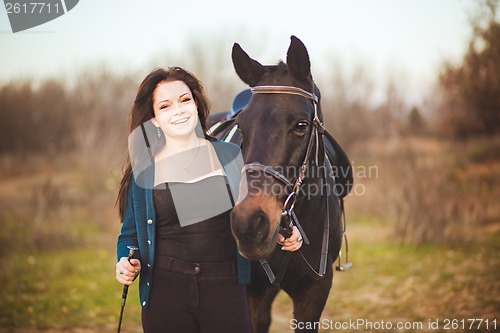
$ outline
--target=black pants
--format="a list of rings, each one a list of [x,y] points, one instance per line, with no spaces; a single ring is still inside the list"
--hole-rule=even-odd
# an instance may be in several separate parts
[[[149,308],[142,310],[142,325],[145,333],[247,333],[251,333],[246,294],[246,286],[238,284],[234,263],[191,263],[162,256],[156,256],[153,277],[153,284],[150,297]]]

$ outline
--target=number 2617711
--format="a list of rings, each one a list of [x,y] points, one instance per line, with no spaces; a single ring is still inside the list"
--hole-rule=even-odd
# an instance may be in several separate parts
[[[497,326],[497,319],[492,320],[486,319],[443,319],[443,329],[448,330],[455,330],[459,329],[466,330],[472,330],[477,329],[475,330],[488,329],[486,330],[492,329],[496,330]]]
[[[6,2],[5,7],[8,14],[35,14],[33,15],[47,13],[49,14],[54,13],[60,13],[58,12],[63,9],[59,7],[59,3],[51,4],[53,3],[39,2],[26,2],[22,3],[16,2]]]

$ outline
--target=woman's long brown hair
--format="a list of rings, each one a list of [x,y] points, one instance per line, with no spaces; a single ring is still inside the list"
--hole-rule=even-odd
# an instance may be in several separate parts
[[[159,68],[154,70],[149,74],[145,78],[140,85],[133,105],[129,115],[129,133],[142,124],[154,118],[153,101],[153,93],[160,82],[183,81],[189,88],[197,105],[198,115],[203,131],[207,132],[206,122],[209,112],[209,103],[202,84],[193,74],[179,67],[170,67],[167,69]],[[127,202],[128,191],[133,173],[129,154],[124,164],[124,174],[120,184],[117,199],[119,210],[120,221],[122,222]]]

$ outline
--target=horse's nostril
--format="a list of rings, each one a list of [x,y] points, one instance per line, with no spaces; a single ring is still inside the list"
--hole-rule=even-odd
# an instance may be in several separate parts
[[[269,231],[269,220],[267,216],[267,215],[262,212],[256,212],[254,217],[250,219],[253,231],[252,233],[256,239],[263,240],[268,237],[267,236]]]
[[[257,240],[261,241],[267,238],[269,231],[269,219],[263,211],[259,210],[252,213],[247,216],[242,216],[239,214],[232,214],[231,221],[233,231],[238,239]]]

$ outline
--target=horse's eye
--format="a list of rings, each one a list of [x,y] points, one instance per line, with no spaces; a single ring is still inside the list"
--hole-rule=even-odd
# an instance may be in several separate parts
[[[299,121],[295,126],[294,130],[299,134],[304,134],[306,132],[308,128],[309,122],[305,121]]]

